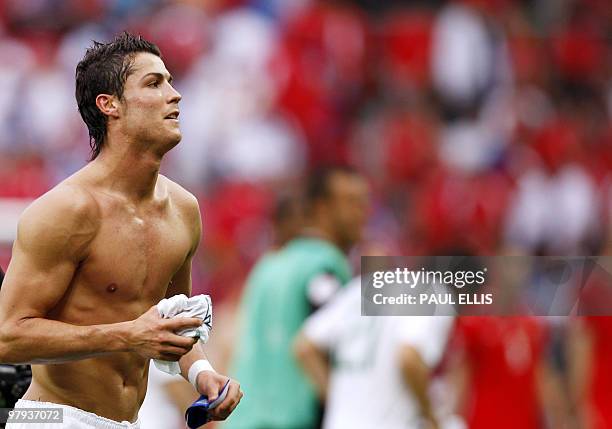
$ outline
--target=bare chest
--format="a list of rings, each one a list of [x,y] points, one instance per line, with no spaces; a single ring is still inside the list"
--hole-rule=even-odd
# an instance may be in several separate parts
[[[104,214],[103,221],[95,240],[92,242],[88,257],[80,266],[74,280],[75,292],[90,296],[92,302],[103,300],[104,304],[120,303],[125,306],[131,303],[142,309],[156,303],[165,295],[168,286],[173,277],[186,260],[192,245],[192,233],[179,214],[171,209],[153,212],[138,213],[110,208]]]

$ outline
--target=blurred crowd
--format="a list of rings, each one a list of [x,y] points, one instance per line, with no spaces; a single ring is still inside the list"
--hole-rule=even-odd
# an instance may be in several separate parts
[[[74,93],[75,66],[93,40],[106,40],[126,29],[157,43],[183,97],[180,117],[183,140],[166,161],[162,171],[200,197],[205,232],[194,274],[195,292],[213,292],[216,302],[233,301],[240,293],[250,267],[273,243],[273,214],[279,200],[298,191],[308,171],[329,163],[350,163],[366,176],[372,191],[372,210],[361,249],[375,245],[389,254],[479,254],[590,255],[612,251],[610,224],[612,188],[612,9],[609,0],[450,0],[446,1],[188,0],[0,0],[0,198],[35,198],[81,167],[89,157],[87,130],[78,114]],[[515,329],[488,324],[492,337]],[[458,328],[468,339],[475,329],[468,321]],[[461,346],[469,353],[479,352],[468,340]],[[540,347],[544,335],[529,326]],[[505,353],[502,343],[494,353]]]
[[[461,247],[476,253],[494,254],[507,247],[527,253],[597,254],[606,243],[612,160],[612,57],[611,53],[612,11],[607,0],[466,0],[424,2],[230,0],[134,1],[127,0],[33,1],[4,0],[0,2],[0,154],[0,197],[35,197],[82,166],[88,157],[87,135],[74,101],[74,69],[91,40],[105,40],[126,28],[157,42],[184,98],[181,104],[182,142],[166,163],[164,171],[201,197],[206,235],[197,282],[204,291],[222,284],[219,294],[239,290],[250,265],[272,242],[270,216],[279,195],[293,191],[305,172],[317,165],[348,161],[367,175],[374,190],[374,207],[366,238],[399,254],[438,253]]]

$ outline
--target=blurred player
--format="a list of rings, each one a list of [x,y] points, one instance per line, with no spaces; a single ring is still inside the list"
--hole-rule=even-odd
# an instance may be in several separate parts
[[[610,386],[612,379],[612,341],[609,336],[612,331],[612,317],[607,316],[596,316],[572,320],[570,327],[570,383],[572,395],[577,407],[577,414],[580,429],[605,429],[612,428],[612,393]]]
[[[465,416],[469,429],[488,429],[494,427],[500,429],[539,429],[545,427],[547,418],[551,428],[569,428],[569,406],[561,394],[561,385],[547,361],[547,330],[540,319],[529,317],[459,317],[453,335],[453,343],[450,349],[451,371],[457,387],[458,409]]]
[[[361,298],[360,277],[352,282],[328,304],[308,318],[295,344],[296,355],[326,404],[323,429],[369,429],[379,427],[387,429],[418,428],[436,429],[440,427],[429,396],[430,374],[441,358],[452,323],[452,317],[361,317]]]
[[[229,429],[310,429],[319,425],[320,415],[317,395],[292,356],[292,344],[296,334],[309,314],[329,300],[350,278],[351,274],[346,254],[360,239],[368,212],[368,192],[365,180],[350,169],[335,167],[316,172],[311,176],[306,197],[306,226],[300,237],[293,239],[278,251],[267,254],[256,266],[249,277],[243,298],[241,312],[241,336],[237,344],[232,373],[248,387],[247,400],[223,427]]]
[[[304,227],[304,218],[303,209],[299,200],[296,196],[290,195],[283,195],[278,198],[273,216],[274,238],[274,248],[279,249],[299,235]]]
[[[580,429],[605,429],[612,428],[612,391],[610,387],[612,380],[612,336],[612,317],[610,313],[612,301],[612,290],[611,286],[612,258],[607,255],[612,255],[612,235],[608,235],[606,245],[598,262],[599,269],[593,269],[584,281],[580,293],[580,314],[586,316],[571,319],[569,330],[568,352],[570,389],[576,408]]]

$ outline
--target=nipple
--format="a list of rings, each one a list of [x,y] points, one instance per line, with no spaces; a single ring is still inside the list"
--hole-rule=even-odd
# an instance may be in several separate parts
[[[111,284],[106,287],[108,288],[106,288],[109,293],[112,293],[116,291],[117,289],[117,285],[114,283]]]

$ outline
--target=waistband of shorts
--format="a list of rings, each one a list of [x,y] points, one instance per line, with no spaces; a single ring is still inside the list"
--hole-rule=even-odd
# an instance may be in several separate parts
[[[62,408],[64,417],[69,416],[85,424],[88,424],[100,429],[138,429],[140,426],[139,418],[133,423],[126,421],[121,422],[106,418],[87,411],[74,407],[68,405],[48,402],[19,399],[15,405],[15,408]]]

